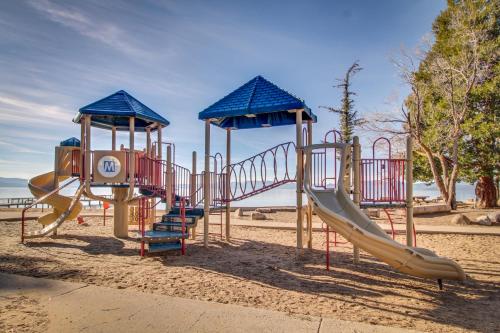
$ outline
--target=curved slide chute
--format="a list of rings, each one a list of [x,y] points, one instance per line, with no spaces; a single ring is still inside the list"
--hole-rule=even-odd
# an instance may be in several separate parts
[[[84,186],[81,185],[72,198],[56,193],[46,198],[43,203],[51,205],[53,207],[53,211],[40,216],[37,221],[44,226],[42,229],[34,232],[28,233],[23,237],[28,238],[32,238],[44,236],[55,230],[65,221],[75,219],[82,209],[82,205],[79,200],[84,191]],[[28,185],[31,192],[35,198],[40,198],[55,190],[55,172],[49,172],[30,179]],[[59,180],[63,180],[69,177],[59,177]]]
[[[461,267],[451,259],[440,257],[428,249],[405,246],[395,241],[381,228],[374,222],[370,220],[350,198],[344,188],[343,180],[345,175],[346,156],[347,144],[333,143],[312,145],[304,147],[307,159],[304,183],[304,187],[309,199],[313,202],[313,206],[316,213],[324,222],[353,244],[393,267],[397,271],[418,277],[436,279],[465,280],[465,274]],[[339,180],[336,189],[312,189],[310,176],[311,168],[311,153],[313,149],[336,148],[341,150],[341,160]]]

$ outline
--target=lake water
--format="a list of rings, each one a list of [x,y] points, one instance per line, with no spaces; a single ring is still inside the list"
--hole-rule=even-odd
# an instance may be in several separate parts
[[[235,206],[293,206],[295,205],[295,189],[289,183],[287,186],[271,190],[238,202],[233,204]],[[20,187],[0,187],[0,198],[19,197],[30,197],[32,196],[28,188]],[[421,183],[416,183],[414,186],[414,195],[419,196],[427,196],[430,198],[434,198],[440,195],[439,192],[434,184],[428,185]],[[474,190],[474,185],[463,183],[458,183],[456,187],[457,189],[457,200],[462,201],[475,197]],[[103,195],[112,193],[109,188],[94,188],[93,190],[95,194]],[[69,195],[73,195],[77,188],[70,186],[62,190],[62,194]]]

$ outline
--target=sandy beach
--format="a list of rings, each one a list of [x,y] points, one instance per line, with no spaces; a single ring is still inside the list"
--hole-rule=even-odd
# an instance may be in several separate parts
[[[311,315],[434,332],[458,332],[465,331],[494,332],[500,330],[497,315],[500,304],[499,287],[500,283],[499,240],[498,236],[456,235],[418,235],[419,245],[456,260],[465,270],[469,278],[465,283],[445,281],[445,291],[439,291],[435,281],[423,280],[398,273],[364,252],[359,266],[352,263],[352,249],[348,244],[337,247],[332,255],[332,271],[325,271],[324,233],[314,232],[313,250],[306,250],[297,261],[295,251],[296,232],[288,230],[275,230],[236,226],[232,228],[233,239],[231,243],[222,242],[215,237],[208,249],[202,248],[201,239],[190,240],[186,257],[171,253],[142,258],[138,256],[139,244],[131,239],[123,240],[112,237],[111,223],[103,226],[101,217],[88,217],[84,226],[72,221],[66,222],[59,231],[59,236],[32,240],[26,246],[19,244],[19,222],[0,222],[0,271],[36,277],[43,277],[153,293],[275,310],[297,315]],[[2,300],[3,305],[27,307],[36,312],[36,304],[26,300]],[[293,222],[294,212],[269,214],[270,219]],[[8,312],[0,312],[0,319],[15,325],[22,317],[8,316]],[[29,224],[30,229],[39,228],[32,220]],[[398,236],[399,241],[404,242],[404,237]]]

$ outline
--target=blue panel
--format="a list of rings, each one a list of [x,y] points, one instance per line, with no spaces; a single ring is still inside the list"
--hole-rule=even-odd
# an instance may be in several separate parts
[[[80,140],[74,137],[72,137],[70,138],[60,142],[60,146],[67,146],[76,147],[80,147]]]
[[[158,122],[164,127],[169,125],[169,121],[164,118],[123,90],[121,90],[109,96],[81,108],[73,121],[78,123],[83,115],[91,115],[92,126],[103,128],[110,128],[114,126],[119,130],[128,130],[129,125],[128,120],[129,117],[136,117],[135,128],[140,131],[152,124]]]
[[[232,128],[236,129],[255,128],[266,126],[277,126],[295,124],[295,115],[288,112],[288,110],[299,109],[304,109],[303,116],[303,120],[311,120],[316,121],[316,117],[307,106],[304,101],[296,97],[267,80],[261,76],[257,76],[239,88],[199,113],[199,119],[216,119],[211,123],[224,128]],[[245,115],[255,115],[255,117],[248,117]]]
[[[149,253],[160,252],[174,250],[179,250],[182,248],[182,244],[179,242],[174,242],[170,243],[149,243],[148,250]]]

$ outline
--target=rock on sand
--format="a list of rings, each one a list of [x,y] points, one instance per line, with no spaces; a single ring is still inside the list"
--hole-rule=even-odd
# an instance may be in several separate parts
[[[252,212],[251,217],[252,220],[266,220],[266,215],[262,213],[258,212]]]
[[[466,225],[471,224],[471,221],[466,215],[462,214],[456,214],[458,215],[454,215],[451,221],[454,224],[462,225]]]

